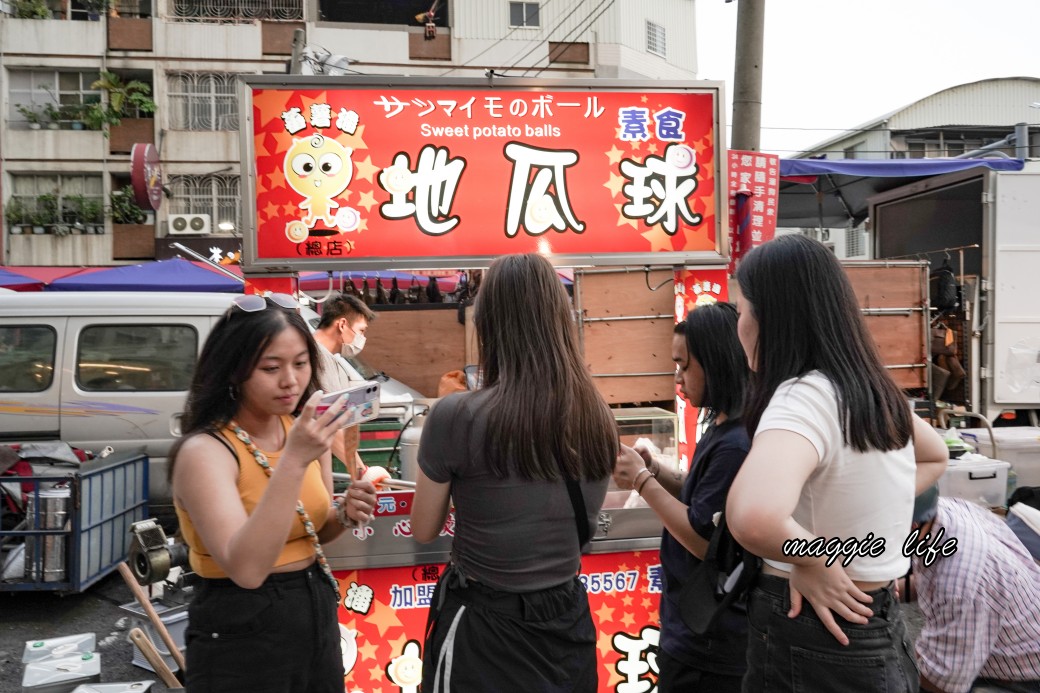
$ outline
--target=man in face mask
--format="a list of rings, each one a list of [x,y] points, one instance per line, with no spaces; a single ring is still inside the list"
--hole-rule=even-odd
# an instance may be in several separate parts
[[[376,314],[359,299],[351,295],[341,294],[330,299],[323,304],[321,318],[314,334],[321,358],[321,371],[319,378],[323,390],[327,393],[344,389],[352,383],[364,379],[344,360],[358,355],[364,349],[367,328],[370,321],[375,319]],[[359,426],[351,426],[337,431],[332,444],[332,454],[352,472],[357,469],[360,459],[357,453],[359,442]]]

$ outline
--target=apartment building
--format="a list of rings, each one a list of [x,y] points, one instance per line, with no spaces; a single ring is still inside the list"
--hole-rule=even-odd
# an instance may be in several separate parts
[[[294,31],[304,30],[306,71],[321,74],[398,74],[449,78],[487,75],[535,78],[693,79],[697,77],[694,0],[545,0],[537,3],[500,0],[131,0],[0,0],[0,197],[3,207],[0,265],[113,265],[170,256],[173,239],[206,255],[226,255],[240,249],[241,202],[237,76],[244,74],[286,74],[292,64]],[[161,168],[164,191],[158,210],[140,209],[125,191],[130,182],[133,145],[154,144]]]

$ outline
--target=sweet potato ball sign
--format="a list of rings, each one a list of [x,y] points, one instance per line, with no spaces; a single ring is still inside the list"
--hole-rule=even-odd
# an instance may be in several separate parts
[[[608,263],[664,253],[678,261],[719,253],[716,213],[716,90],[596,91],[546,87],[536,89],[480,88],[401,88],[368,84],[329,89],[251,86],[255,246],[246,249],[254,264],[335,267],[353,264],[402,266],[431,258],[491,258],[506,253],[538,252],[572,258],[595,256]]]

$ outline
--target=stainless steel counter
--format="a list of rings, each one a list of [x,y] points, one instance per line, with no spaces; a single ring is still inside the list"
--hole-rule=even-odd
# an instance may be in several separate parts
[[[449,560],[452,538],[451,534],[443,534],[430,544],[421,544],[412,537],[409,519],[412,491],[388,491],[379,494],[380,510],[367,528],[344,533],[335,541],[324,546],[326,556],[333,570],[347,570],[445,563]],[[654,550],[659,549],[662,526],[656,514],[637,497],[633,499],[630,491],[609,490],[588,553],[597,554],[625,551]],[[631,504],[634,499],[635,507],[622,507],[627,503]],[[454,527],[452,519],[448,527]]]

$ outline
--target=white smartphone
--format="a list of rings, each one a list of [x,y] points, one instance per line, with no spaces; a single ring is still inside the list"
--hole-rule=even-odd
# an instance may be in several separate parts
[[[380,383],[373,381],[361,381],[345,389],[327,394],[322,397],[317,406],[315,415],[320,416],[342,396],[346,394],[347,398],[337,420],[341,427],[355,425],[375,419],[379,414]]]

